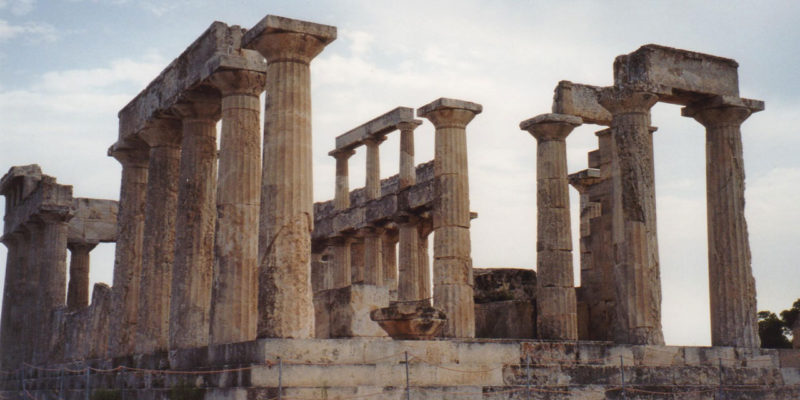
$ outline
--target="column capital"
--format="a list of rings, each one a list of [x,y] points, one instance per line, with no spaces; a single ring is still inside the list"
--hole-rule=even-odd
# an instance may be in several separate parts
[[[581,125],[583,122],[581,118],[574,116],[563,114],[556,114],[550,113],[539,115],[533,118],[522,121],[519,125],[520,129],[527,131],[538,141],[564,141],[574,128]]]
[[[74,212],[68,208],[63,209],[49,210],[44,210],[40,211],[32,216],[32,220],[34,220],[43,224],[65,224],[74,216]]]
[[[324,47],[336,39],[337,33],[336,27],[271,15],[268,15],[253,27],[246,32],[242,39],[242,48],[258,50],[266,59],[268,63],[284,61],[297,62],[307,64],[324,49]]]
[[[139,136],[152,148],[157,147],[179,147],[182,136],[182,127],[181,120],[173,118],[158,118],[151,121],[146,128],[139,132]]]
[[[209,91],[204,92],[190,91],[182,96],[180,101],[171,107],[172,111],[183,120],[209,120],[216,121],[220,119],[221,101],[219,94]]]
[[[613,115],[617,114],[638,113],[648,113],[651,107],[659,100],[656,94],[648,92],[616,87],[603,88],[598,97],[598,103]]]
[[[125,142],[117,142],[110,147],[107,152],[108,156],[115,158],[124,167],[139,167],[144,168],[148,166],[149,158],[149,147],[146,143],[139,141],[132,143],[127,141]]]
[[[403,131],[413,131],[423,123],[421,120],[413,120],[409,121],[405,121],[399,122],[396,126],[396,128],[402,132]]]
[[[588,168],[572,174],[568,175],[568,181],[578,192],[582,194],[592,186],[603,181],[603,179],[600,170],[595,168]]]
[[[76,251],[84,251],[87,253],[94,249],[99,243],[93,242],[68,242],[67,247],[71,252]]]
[[[328,155],[335,158],[337,161],[341,159],[344,160],[348,160],[351,156],[355,154],[355,150],[353,149],[345,148],[343,149],[335,149],[329,152]]]
[[[264,71],[242,70],[224,70],[214,73],[209,79],[209,83],[221,92],[222,96],[237,95],[247,95],[258,96],[265,90],[266,80],[266,74]]]
[[[763,101],[727,96],[714,96],[714,97],[693,103],[681,109],[681,115],[685,117],[690,117],[696,120],[705,126],[734,125],[739,126],[753,113],[765,110]]]
[[[465,128],[476,115],[482,112],[482,105],[466,101],[447,98],[440,98],[417,109],[417,117],[426,118],[432,122],[437,129],[450,127]]]

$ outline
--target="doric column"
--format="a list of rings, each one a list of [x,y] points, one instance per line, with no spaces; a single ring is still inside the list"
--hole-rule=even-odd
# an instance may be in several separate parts
[[[333,284],[332,288],[338,288],[350,286],[352,282],[351,269],[351,247],[352,239],[349,237],[344,236],[331,239],[331,245],[333,260],[332,268]],[[350,207],[349,171],[349,167],[348,163],[349,159],[355,152],[349,149],[333,150],[328,154],[336,158],[336,167],[334,208],[339,211],[344,210]]]
[[[121,356],[133,353],[136,321],[138,317],[138,303],[142,262],[146,191],[149,165],[149,152],[146,144],[142,143],[137,146],[109,149],[109,154],[122,164],[122,171],[117,229],[118,234],[115,249],[115,257],[112,292],[112,310],[110,323],[109,350],[110,356]]]
[[[3,369],[14,369],[23,361],[21,357],[23,340],[22,334],[26,323],[26,314],[24,309],[25,299],[25,273],[27,268],[27,242],[24,234],[16,232],[9,232],[2,236],[2,242],[8,248],[7,256],[2,309],[2,320],[0,324],[0,346],[3,350],[0,354],[1,358],[0,365]]]
[[[763,103],[741,99],[716,98],[684,108],[683,115],[692,117],[706,127],[707,219],[711,328],[712,346],[759,347],[755,284],[751,267],[751,256],[744,210],[745,206],[745,181],[742,149],[741,124],[754,112],[763,110]]]
[[[365,281],[365,252],[364,237],[355,237],[350,240],[351,279],[351,283],[356,284],[363,284]]]
[[[309,338],[314,336],[314,312],[310,279],[311,232],[313,228],[313,196],[311,106],[310,63],[336,36],[336,28],[272,16],[268,16],[242,38],[247,47],[258,51],[267,59],[267,73],[261,203],[259,238],[259,258],[258,337]]]
[[[68,243],[67,246],[70,252],[69,279],[67,295],[67,306],[69,310],[74,311],[81,309],[89,305],[89,292],[90,252],[96,247],[97,243]]]
[[[143,246],[141,279],[139,297],[138,318],[136,322],[136,341],[135,352],[140,353],[168,350],[169,338],[170,291],[175,247],[175,227],[178,198],[178,186],[180,163],[181,122],[177,120],[157,120],[140,135],[150,147]]]
[[[385,136],[380,138],[370,138],[363,140],[367,150],[366,161],[365,195],[367,200],[379,199],[381,195],[380,170],[380,166],[379,145],[385,140]]]
[[[472,263],[471,259],[469,193],[466,135],[466,126],[482,109],[481,105],[458,100],[441,98],[418,109],[417,115],[428,119],[435,125],[435,181],[437,198],[434,207],[434,307],[441,309],[448,317],[442,333],[443,337],[475,337]]]
[[[398,230],[394,227],[386,228],[381,238],[382,250],[382,271],[383,277],[381,283],[389,289],[391,294],[395,294],[397,287],[397,278],[398,274],[397,263],[397,246],[399,238]]]
[[[520,123],[520,128],[529,132],[537,141],[537,330],[539,339],[577,340],[577,314],[572,261],[572,246],[566,152],[566,138],[576,126],[582,125],[582,120],[577,117],[559,114],[544,114]]]
[[[176,219],[175,228],[174,263],[172,267],[171,281],[169,307],[169,349],[182,349],[208,345],[214,251],[214,235],[216,215],[215,197],[217,172],[216,125],[220,111],[220,97],[215,93],[192,93],[186,95],[184,100],[172,108],[181,119],[182,131]]]
[[[335,150],[330,152],[329,155],[333,156],[336,160],[335,194],[334,201],[334,206],[336,210],[343,210],[350,207],[349,171],[348,160],[355,153],[354,150],[344,149],[342,150]]]
[[[383,286],[383,269],[382,271],[383,253],[382,242],[383,228],[369,227],[363,230],[364,234],[364,283],[370,285]]]
[[[258,219],[260,204],[261,167],[260,140],[260,103],[259,96],[265,86],[265,74],[251,71],[226,71],[216,73],[212,78],[213,83],[222,93],[222,128],[220,140],[219,180],[216,192],[216,232],[213,293],[212,297],[210,339],[212,344],[238,342],[252,340],[256,338],[258,283],[256,271],[258,266]]]
[[[20,334],[23,344],[20,356],[24,362],[33,363],[36,349],[42,349],[42,344],[50,342],[41,336],[45,329],[43,325],[44,317],[44,298],[40,295],[41,275],[43,258],[41,250],[43,246],[44,230],[44,225],[39,219],[31,218],[23,224],[27,234],[27,244],[26,253],[27,263],[24,278],[23,290],[24,294],[23,311],[28,317]]]
[[[402,189],[414,185],[416,181],[414,135],[414,130],[423,122],[415,120],[416,121],[402,122],[396,126],[401,131],[400,146],[399,188]]]
[[[429,295],[423,295],[420,290],[420,275],[421,271],[419,259],[419,234],[417,228],[417,219],[411,215],[398,222],[399,228],[399,248],[397,301],[408,301],[421,300],[429,297]]]
[[[650,108],[659,100],[655,94],[616,88],[609,88],[602,92],[598,102],[612,114],[611,126],[614,145],[615,168],[613,174],[613,207],[612,228],[613,244],[616,248],[614,273],[617,293],[616,312],[617,323],[616,342],[628,344],[664,344],[661,326],[661,291],[656,224],[656,214],[652,136],[650,130]]]
[[[432,295],[432,287],[431,270],[429,252],[429,236],[433,229],[433,221],[429,216],[421,219],[417,222],[418,244],[418,250],[417,254],[419,271],[417,275],[419,280],[418,285],[419,294],[422,299],[430,299]]]

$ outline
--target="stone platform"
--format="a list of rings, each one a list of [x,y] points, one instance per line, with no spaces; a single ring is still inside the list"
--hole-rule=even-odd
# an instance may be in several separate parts
[[[10,372],[2,382],[1,399],[161,399],[256,400],[281,399],[406,399],[407,384],[411,399],[780,399],[800,399],[800,350],[745,349],[726,347],[626,346],[598,342],[554,342],[519,340],[396,341],[380,338],[352,339],[270,339],[90,362],[91,371],[87,378],[84,364],[60,365]],[[87,381],[91,392],[86,398]]]

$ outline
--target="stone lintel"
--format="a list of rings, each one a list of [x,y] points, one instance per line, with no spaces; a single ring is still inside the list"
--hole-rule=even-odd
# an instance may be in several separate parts
[[[536,125],[555,123],[565,123],[576,127],[582,124],[583,120],[579,117],[571,115],[554,113],[549,113],[545,114],[541,114],[535,117],[520,122],[519,126],[521,130],[527,130]]]
[[[46,175],[41,175],[41,179],[31,193],[21,201],[6,211],[4,229],[4,234],[15,232],[21,229],[23,224],[36,217],[55,217],[60,220],[67,221],[71,218],[73,214],[72,207],[73,201],[71,185],[63,185],[56,183],[56,178]]]
[[[182,53],[174,60],[141,92],[119,112],[119,140],[124,140],[145,129],[150,120],[163,115],[171,115],[170,108],[181,100],[184,93],[201,85],[209,85],[207,79],[217,71],[236,69],[262,72],[266,71],[266,62],[257,51],[241,49],[241,38],[244,30],[237,26],[229,26],[220,22],[215,22]]]
[[[752,113],[763,111],[765,108],[765,104],[763,101],[732,96],[713,96],[713,97],[693,103],[681,109],[681,115],[685,117],[693,117],[698,111],[711,108],[734,107],[739,107],[748,109]]]
[[[599,104],[598,99],[603,87],[575,83],[568,81],[561,81],[554,90],[554,97],[552,109],[552,113],[571,115],[581,118],[584,123],[610,126],[611,120],[611,114]]]
[[[304,21],[273,15],[267,15],[260,21],[246,32],[242,39],[242,46],[246,48],[255,48],[257,42],[261,40],[264,35],[270,33],[289,32],[305,34],[315,37],[326,45],[335,40],[337,36],[337,28],[333,26]]]
[[[652,44],[648,44],[627,55],[618,56],[614,63],[615,86],[628,87],[637,90],[649,91],[659,95],[660,101],[676,104],[686,105],[708,95],[739,96],[737,62],[731,59],[711,55]]]
[[[20,182],[17,180],[22,180],[23,193],[21,197],[24,199],[26,197],[33,191],[38,183],[42,178],[41,167],[37,164],[29,164],[31,165],[19,166],[12,166],[9,170],[0,180],[0,194],[7,195],[15,182]]]
[[[602,181],[602,178],[600,170],[595,168],[588,168],[572,174],[568,175],[568,179],[570,184],[574,187],[580,192],[583,192],[586,188]]]
[[[482,105],[467,101],[449,98],[439,98],[417,109],[417,117],[423,117],[435,111],[442,109],[461,109],[473,112],[474,114],[478,114],[482,112]]]
[[[116,242],[117,232],[118,201],[113,200],[82,198],[76,198],[73,203],[74,215],[69,224],[68,243],[85,244],[95,244],[103,242]]]
[[[420,123],[422,122],[414,119],[414,109],[407,107],[398,107],[365,123],[347,132],[336,137],[336,150],[352,149],[361,145],[365,139],[383,136],[395,130],[400,123],[416,121]]]

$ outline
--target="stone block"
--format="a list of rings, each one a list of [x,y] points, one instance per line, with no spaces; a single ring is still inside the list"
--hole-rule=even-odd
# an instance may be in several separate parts
[[[315,294],[315,317],[320,318],[321,326],[317,330],[317,338],[379,337],[388,336],[378,324],[370,319],[370,312],[389,305],[390,297],[388,288],[362,284],[354,284],[347,287],[320,291]],[[323,327],[327,325],[327,330]]]
[[[658,93],[661,101],[685,105],[698,99],[712,95],[739,96],[737,65],[735,60],[696,52],[650,44],[641,47],[630,54],[617,57],[614,63],[614,73],[615,85]]]
[[[556,87],[554,91],[554,99],[552,109],[553,113],[564,114],[580,117],[585,123],[610,126],[611,120],[611,114],[604,108],[599,103],[597,99],[602,88],[600,87],[573,83],[568,81],[561,81]]]
[[[82,198],[76,198],[73,205],[74,215],[69,224],[68,242],[73,243],[86,243],[115,242],[117,233],[117,224],[118,202],[113,200],[109,200]]]
[[[516,300],[526,301],[535,303],[536,297],[536,271],[531,269],[505,268],[473,268],[474,282],[474,301],[477,303],[486,303],[499,301]]]
[[[510,338],[529,339],[535,337],[536,329],[536,315],[535,304],[529,301],[521,300],[508,300],[502,301],[475,304],[475,310],[476,338]]]
[[[410,122],[414,121],[414,109],[407,107],[398,107],[365,123],[347,132],[336,137],[336,149],[351,149],[363,144],[364,139],[383,136],[397,129],[398,124],[405,122]]]

